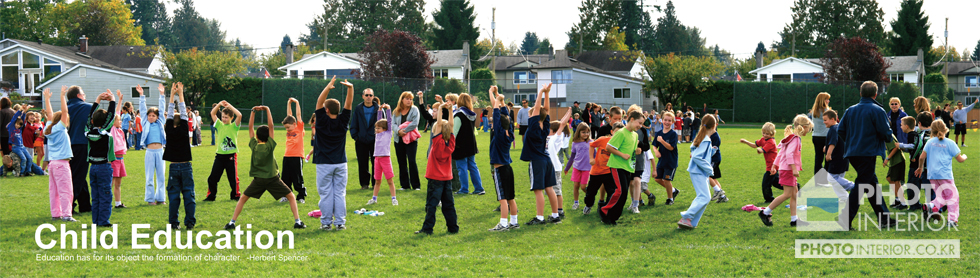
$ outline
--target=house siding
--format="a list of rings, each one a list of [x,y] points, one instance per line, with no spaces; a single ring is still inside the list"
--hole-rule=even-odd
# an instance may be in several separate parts
[[[60,99],[58,96],[61,86],[80,86],[86,93],[86,101],[92,102],[102,93],[107,89],[111,89],[114,95],[117,89],[123,93],[123,98],[121,103],[128,101],[132,102],[134,106],[138,106],[139,98],[131,95],[132,88],[139,84],[145,87],[150,87],[149,91],[144,92],[147,97],[147,107],[156,107],[158,102],[156,98],[159,94],[157,87],[161,83],[147,78],[140,78],[117,74],[110,72],[80,67],[64,73],[65,75],[51,82],[40,89],[49,88],[55,94],[51,101],[52,107],[60,107]],[[79,77],[79,70],[86,69],[86,77]]]

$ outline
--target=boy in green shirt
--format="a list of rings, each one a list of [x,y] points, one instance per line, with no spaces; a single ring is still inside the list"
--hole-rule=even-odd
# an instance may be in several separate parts
[[[249,197],[259,199],[267,191],[277,200],[284,197],[288,199],[295,221],[294,228],[301,229],[306,227],[299,217],[295,196],[292,192],[279,177],[278,166],[274,156],[275,149],[277,145],[274,136],[273,121],[271,112],[267,106],[255,106],[252,110],[249,123],[249,132],[250,138],[249,147],[252,151],[250,174],[253,179],[252,183],[247,187],[237,204],[231,222],[225,225],[225,229],[232,230],[236,228],[235,223]],[[254,123],[255,111],[263,111],[267,112],[268,125],[259,126],[257,131],[253,129]]]
[[[626,190],[629,186],[634,169],[635,155],[639,154],[643,151],[638,147],[638,136],[635,131],[642,125],[643,117],[642,113],[633,110],[628,116],[628,122],[625,128],[616,132],[606,145],[606,151],[612,153],[606,165],[610,168],[613,178],[614,186],[605,188],[610,195],[609,202],[599,210],[601,221],[606,224],[615,225],[622,214],[624,204],[628,201]]]
[[[893,203],[890,208],[903,209],[908,208],[899,201],[902,195],[899,190],[904,182],[905,172],[905,153],[901,151],[901,149],[896,147],[896,143],[900,141],[892,134],[892,140],[886,143],[887,154],[883,162],[883,166],[888,168],[886,179],[892,186],[892,192],[894,196]]]
[[[214,162],[208,180],[209,186],[207,196],[204,201],[216,201],[217,185],[220,180],[223,169],[227,174],[231,190],[230,195],[231,200],[238,201],[240,197],[239,182],[237,174],[237,140],[242,116],[239,111],[226,101],[222,100],[212,109],[211,114],[215,129],[218,145]]]

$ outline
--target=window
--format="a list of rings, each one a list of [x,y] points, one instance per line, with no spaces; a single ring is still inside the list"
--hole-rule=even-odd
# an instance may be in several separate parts
[[[776,81],[789,82],[791,81],[791,75],[787,74],[783,75],[775,74],[773,75],[772,76],[772,81]]]
[[[18,65],[19,63],[19,59],[18,52],[15,52],[8,55],[4,56],[0,59],[0,63],[4,65]]]
[[[514,72],[513,76],[514,80],[513,79],[513,84],[532,84],[536,83],[536,74],[533,72],[528,72],[524,71],[526,72]]]
[[[531,95],[523,94],[515,94],[513,99],[513,103],[517,106],[519,107],[521,102],[524,100],[528,100],[529,102],[533,101],[528,97]]]
[[[135,87],[131,87],[131,97],[134,98],[139,98],[139,94]],[[147,87],[142,87],[143,91],[144,91],[144,95],[149,95],[150,91],[148,90],[151,88]]]
[[[433,69],[433,77],[436,78],[448,78],[449,76],[449,70],[447,69]]]
[[[35,69],[40,68],[40,61],[41,63],[40,57],[31,53],[24,51],[23,53],[22,51],[23,61],[23,68],[30,68]]]
[[[551,72],[552,76],[552,82],[555,84],[571,84],[572,82],[572,71],[570,70],[554,70]]]
[[[323,79],[324,77],[324,71],[322,70],[318,70],[314,71],[304,71],[303,76],[304,74],[304,78],[312,78]]]
[[[980,87],[980,83],[978,83],[978,78],[980,78],[980,77],[976,76],[966,76],[965,79],[965,87],[969,88],[972,87]]]
[[[630,88],[614,88],[614,98],[619,99],[626,99],[631,98],[630,93]]]
[[[354,78],[356,75],[355,71],[357,70],[355,69],[334,69],[332,70],[328,69],[325,76],[328,77],[336,76],[339,78]]]
[[[296,78],[300,77],[298,75],[298,71],[296,70],[290,70],[289,72],[289,76],[288,77],[292,78]]]
[[[899,81],[904,82],[904,75],[906,74],[900,73],[898,74],[889,74],[889,79],[892,81]]]

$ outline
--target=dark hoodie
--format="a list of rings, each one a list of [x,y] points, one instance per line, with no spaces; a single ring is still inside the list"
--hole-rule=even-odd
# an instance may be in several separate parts
[[[476,113],[465,107],[460,107],[455,111],[454,118],[454,134],[457,148],[454,149],[452,157],[457,160],[463,159],[474,155],[478,153],[476,141],[474,133],[474,126],[476,117]]]

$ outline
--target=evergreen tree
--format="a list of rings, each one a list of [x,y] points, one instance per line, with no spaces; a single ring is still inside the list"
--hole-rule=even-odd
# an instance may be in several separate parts
[[[285,34],[280,44],[280,49],[278,49],[282,52],[285,52],[286,47],[293,44],[291,39],[289,35],[287,34],[286,36]]]
[[[147,45],[158,44],[165,46],[171,46],[173,40],[170,33],[171,23],[166,7],[162,2],[155,0],[126,0],[126,3],[130,5],[130,9],[132,13],[135,26],[142,26],[142,32],[141,37]]]
[[[974,61],[980,61],[980,41],[979,39],[977,45],[970,58]]]
[[[536,33],[530,32],[526,32],[525,37],[522,42],[521,49],[522,53],[526,55],[535,53],[538,49],[540,45],[540,42],[537,37]]]
[[[550,54],[551,48],[552,46],[550,41],[547,37],[540,42],[536,52],[533,54]]]
[[[580,46],[584,51],[597,50],[602,49],[602,41],[606,34],[612,27],[616,27],[619,21],[620,5],[619,1],[609,0],[584,0],[579,8],[579,22],[573,25],[570,31],[565,33],[569,36],[569,40],[565,47],[572,56],[577,53]]]
[[[828,46],[837,39],[842,37],[849,38],[857,36],[863,38],[876,45],[883,45],[885,38],[883,19],[884,12],[879,6],[877,1],[820,0],[796,0],[792,8],[792,22],[785,25],[780,33],[781,41],[774,45],[782,56],[789,53],[795,39],[796,57],[821,57]]]
[[[760,41],[757,46],[756,50],[754,51],[757,52],[766,53],[767,51],[764,44]]]
[[[930,50],[934,42],[929,30],[930,26],[929,19],[922,10],[923,0],[905,0],[901,3],[901,7],[895,20],[890,22],[894,35],[890,36],[889,40],[887,44],[891,54],[899,56],[915,56],[920,48],[925,52],[925,65],[932,65],[938,58]],[[930,72],[939,70],[938,68],[926,67]]]
[[[478,27],[474,26],[475,17],[474,8],[468,0],[457,1],[443,0],[438,11],[433,12],[433,19],[436,24],[436,28],[432,31],[436,39],[432,43],[436,50],[443,50],[458,49],[462,48],[463,41],[468,41],[470,45],[470,53],[476,53],[475,45],[480,34]]]

